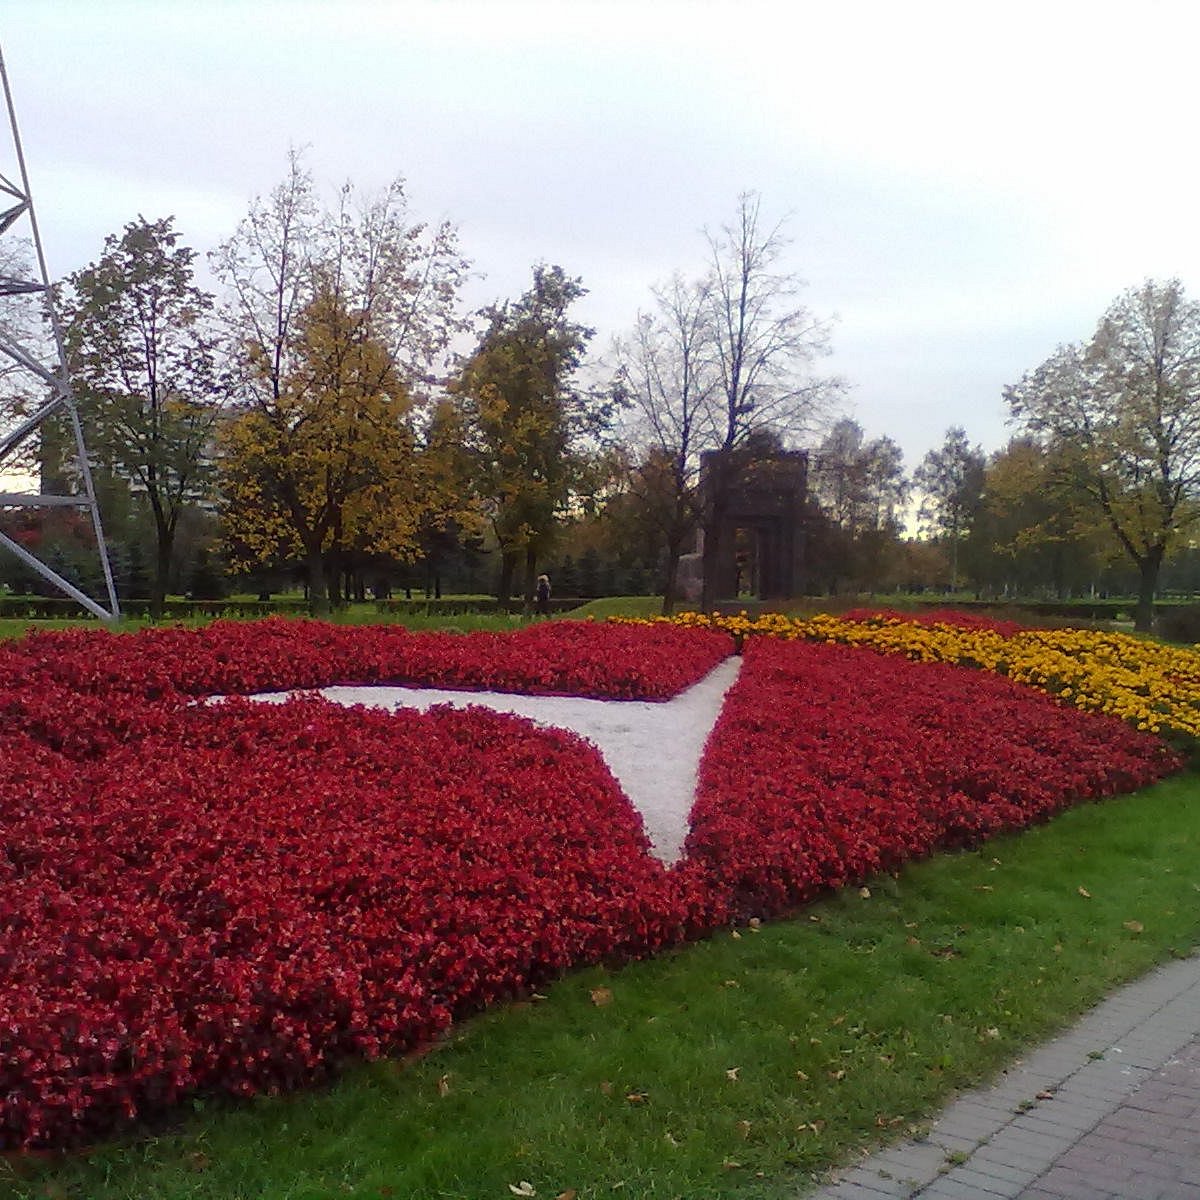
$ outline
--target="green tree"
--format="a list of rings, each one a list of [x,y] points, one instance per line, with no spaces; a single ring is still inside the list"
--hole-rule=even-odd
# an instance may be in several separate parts
[[[1160,570],[1169,550],[1200,516],[1200,305],[1188,299],[1179,280],[1150,281],[1119,296],[1107,310],[1088,344],[1065,346],[1004,392],[1014,418],[1033,436],[1074,448],[1073,480],[1076,491],[1104,519],[1140,577],[1135,627],[1146,632],[1151,628]]]
[[[903,469],[903,454],[896,442],[886,436],[867,441],[861,425],[845,417],[833,425],[811,458],[810,479],[813,496],[833,528],[827,532],[827,553],[832,551],[832,560],[824,564],[833,591],[839,578],[855,584],[872,584],[885,573],[885,560],[898,542],[900,527],[899,511],[906,499],[909,485]]]
[[[151,613],[161,615],[179,521],[184,510],[209,496],[212,471],[212,439],[227,389],[214,357],[213,298],[194,284],[195,251],[181,244],[170,217],[152,222],[140,217],[126,226],[122,236],[108,236],[100,259],[67,279],[62,295],[66,347],[80,413],[99,464],[126,481],[145,498],[154,522],[156,551],[151,598]]]
[[[487,327],[451,387],[467,413],[478,488],[501,553],[500,600],[509,598],[517,565],[524,561],[523,592],[527,606],[532,604],[539,558],[547,553],[556,524],[585,473],[590,443],[611,423],[611,404],[579,385],[577,375],[593,331],[573,320],[568,311],[586,293],[579,279],[568,277],[560,266],[535,266],[532,287],[517,300],[486,310]]]
[[[939,537],[946,543],[950,564],[950,589],[957,590],[959,582],[959,551],[981,504],[986,458],[980,446],[971,447],[962,426],[953,426],[948,429],[942,445],[929,451],[914,473],[914,485],[922,495],[919,512],[920,519],[926,531]]]
[[[1082,505],[1071,483],[1073,454],[1069,447],[1043,446],[1030,437],[1017,437],[990,458],[986,468],[981,502],[964,547],[967,569],[977,586],[1000,595],[1029,595],[1048,593],[1062,599],[1093,582],[1115,546],[1094,511]]]

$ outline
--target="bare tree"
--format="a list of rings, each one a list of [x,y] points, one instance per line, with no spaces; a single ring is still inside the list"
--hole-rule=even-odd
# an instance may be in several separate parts
[[[630,472],[630,491],[659,535],[666,558],[662,614],[670,615],[676,601],[679,560],[699,521],[698,482],[698,452],[712,432],[712,403],[718,384],[713,352],[709,294],[705,283],[686,281],[678,273],[666,284],[652,289],[655,305],[651,312],[640,312],[631,334],[615,342],[620,386],[635,412],[634,438],[640,443],[640,456]]]
[[[718,454],[706,485],[705,556],[717,556],[723,521],[740,467],[738,453],[764,431],[791,438],[812,431],[843,387],[839,380],[814,374],[815,362],[829,351],[829,325],[797,300],[803,281],[794,273],[784,269],[782,260],[788,245],[781,222],[767,228],[762,222],[760,197],[755,193],[742,193],[733,223],[708,233],[709,271],[706,288],[714,364],[718,382],[712,437]],[[702,605],[708,610],[716,600],[707,571]]]

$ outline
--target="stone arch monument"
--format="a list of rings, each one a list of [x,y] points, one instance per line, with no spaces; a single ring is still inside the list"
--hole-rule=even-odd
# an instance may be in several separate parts
[[[771,601],[790,598],[800,591],[804,577],[808,452],[777,450],[746,456],[737,452],[711,451],[701,455],[701,485],[705,516],[705,532],[701,554],[704,594],[714,602],[749,600]],[[715,481],[723,481],[723,496],[717,501]]]

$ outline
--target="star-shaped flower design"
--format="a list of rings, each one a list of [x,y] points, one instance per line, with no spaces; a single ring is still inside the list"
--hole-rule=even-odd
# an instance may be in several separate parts
[[[541,725],[571,730],[595,745],[623,790],[641,814],[655,854],[669,865],[679,857],[688,831],[688,819],[695,792],[700,759],[727,692],[739,673],[741,658],[731,656],[697,683],[668,702],[653,702],[385,686],[335,686],[319,690],[328,700],[345,705],[362,704],[394,710],[405,707],[423,710],[442,703],[461,708],[480,706],[525,717]],[[280,702],[293,693],[258,694],[255,699]]]

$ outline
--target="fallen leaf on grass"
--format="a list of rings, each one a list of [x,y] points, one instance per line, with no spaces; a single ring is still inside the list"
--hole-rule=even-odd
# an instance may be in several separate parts
[[[450,1093],[450,1074],[442,1074],[438,1081],[438,1092],[440,1096],[445,1097]]]
[[[742,1120],[737,1122],[735,1126],[740,1134],[744,1139],[748,1139],[750,1135],[752,1126],[750,1121],[746,1120]]]
[[[613,1094],[614,1086],[611,1081],[603,1081],[598,1085],[603,1095],[610,1096]]]
[[[806,1083],[809,1079],[809,1075],[805,1071],[801,1070],[797,1070],[795,1074],[798,1079]]]
[[[871,898],[871,892],[868,886],[862,886],[859,891],[859,896],[864,899],[867,899]]]
[[[509,1184],[508,1186],[511,1193],[517,1196],[526,1197],[533,1197],[537,1195],[536,1190],[530,1182],[522,1180],[517,1185]]]
[[[731,1170],[740,1168],[742,1163],[732,1160],[727,1159],[722,1161],[722,1167],[726,1170]]]
[[[740,1067],[735,1067],[726,1070],[727,1079],[734,1082],[738,1081]]]
[[[578,1194],[577,1189],[570,1188],[556,1195],[555,1200],[576,1200]]]
[[[591,1000],[594,1005],[599,1007],[606,1006],[612,1003],[613,995],[611,989],[605,987],[591,988],[590,995]]]
[[[1091,893],[1085,888],[1080,885],[1077,889],[1079,895],[1084,898],[1091,899]]]
[[[1134,920],[1130,920],[1125,922],[1124,923],[1124,928],[1134,934],[1140,934],[1144,931],[1144,927],[1141,922]]]
[[[632,1092],[627,1094],[625,1098],[628,1103],[633,1104],[640,1104],[646,1102],[648,1098],[648,1092]]]

